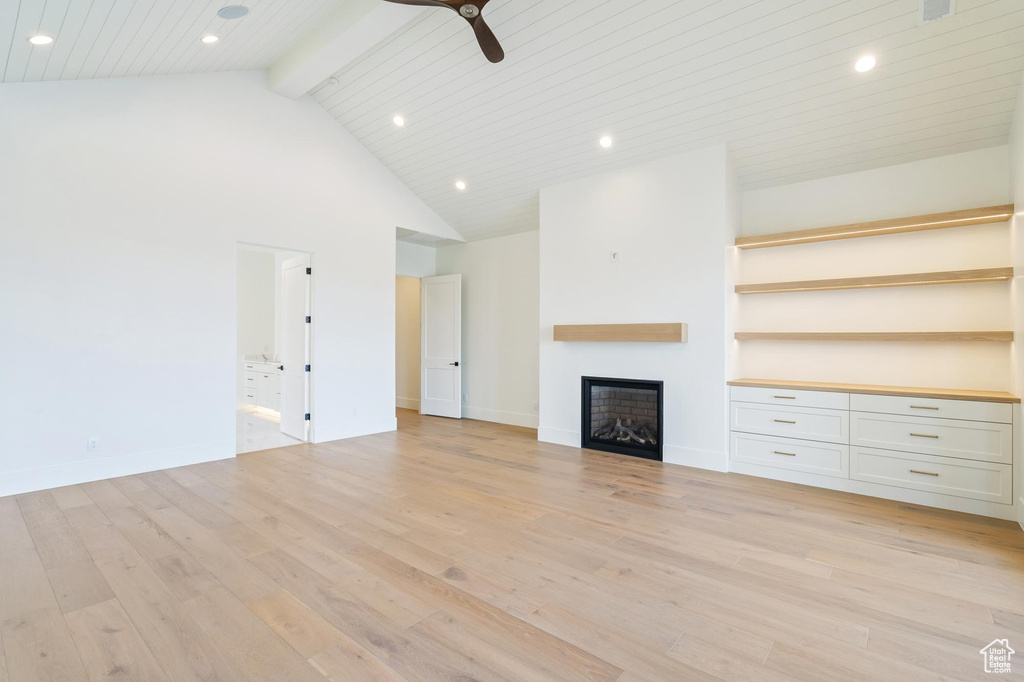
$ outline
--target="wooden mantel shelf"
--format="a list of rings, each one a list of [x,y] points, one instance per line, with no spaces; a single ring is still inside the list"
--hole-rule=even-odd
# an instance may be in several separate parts
[[[872,394],[909,397],[961,400],[972,400],[1005,403],[1021,403],[1021,398],[1007,392],[995,391],[952,389],[836,383],[743,378],[726,382],[731,386],[738,386],[780,389]]]
[[[772,247],[909,232],[931,230],[1008,221],[1014,215],[1014,204],[986,207],[844,225],[736,238],[735,245],[741,249],[767,248]]]
[[[652,324],[608,324],[586,325],[554,325],[553,341],[566,342],[638,342],[685,343],[688,339],[688,326],[684,323],[656,323]]]
[[[969,341],[992,342],[1009,342],[1014,340],[1014,331],[945,331],[943,332],[735,332],[735,339],[740,341],[763,340],[806,341]]]

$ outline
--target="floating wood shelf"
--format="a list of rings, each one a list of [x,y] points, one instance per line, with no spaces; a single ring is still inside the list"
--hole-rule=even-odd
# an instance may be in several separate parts
[[[736,285],[734,290],[739,294],[755,294],[797,292],[917,286],[962,283],[973,283],[1011,280],[1014,275],[1013,267],[982,269],[861,277]]]
[[[1007,342],[1014,340],[1014,331],[946,331],[944,332],[735,332],[735,340],[774,340],[797,341],[974,341]]]
[[[972,390],[873,385],[760,379],[740,379],[727,382],[730,386],[738,386],[781,389],[873,394],[908,397],[961,400],[974,400],[1005,403],[1021,403],[1020,398],[1007,392]]]
[[[737,238],[734,243],[741,249],[765,248],[789,245],[908,232],[930,230],[1007,221],[1014,214],[1014,205],[1005,205],[979,208],[844,225]]]
[[[642,342],[685,343],[688,339],[688,326],[684,323],[658,323],[654,324],[613,324],[591,325],[554,325],[554,341],[569,342]]]

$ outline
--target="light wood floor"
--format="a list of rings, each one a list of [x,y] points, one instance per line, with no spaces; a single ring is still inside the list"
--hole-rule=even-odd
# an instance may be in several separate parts
[[[576,680],[635,682],[695,680],[985,680],[979,648],[1004,636],[1022,653],[1017,667],[1024,674],[1024,534],[1012,524],[747,477],[707,472],[537,443],[532,431],[477,422],[424,418],[402,411],[400,432],[316,446],[298,446],[207,464],[0,499],[0,681],[99,680],[405,681]]]

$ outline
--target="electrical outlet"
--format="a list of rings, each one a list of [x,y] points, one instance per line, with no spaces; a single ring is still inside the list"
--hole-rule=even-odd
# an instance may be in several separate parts
[[[539,411],[539,401],[534,401],[533,406],[534,411]]]
[[[464,403],[468,403],[469,402],[469,398],[468,394],[463,393],[463,401]]]
[[[90,438],[87,443],[87,452],[94,452],[98,451],[99,447],[99,442],[98,438]]]

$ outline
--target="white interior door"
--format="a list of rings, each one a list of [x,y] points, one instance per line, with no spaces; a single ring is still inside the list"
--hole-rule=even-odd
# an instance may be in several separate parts
[[[461,419],[461,275],[422,278],[421,283],[421,388],[420,413]]]
[[[310,294],[309,255],[284,260],[282,264],[281,305],[281,361],[282,367],[280,381],[281,395],[280,399],[281,433],[303,441],[308,439],[308,422],[305,415],[309,412],[309,373],[305,369],[310,363],[310,325],[307,321],[310,311]]]

